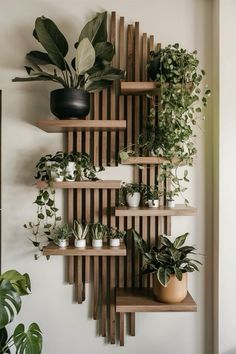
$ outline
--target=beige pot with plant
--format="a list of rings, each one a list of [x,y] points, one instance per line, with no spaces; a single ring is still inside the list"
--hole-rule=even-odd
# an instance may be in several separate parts
[[[183,273],[182,278],[182,280],[178,280],[175,275],[176,274],[171,274],[168,282],[166,286],[163,286],[159,281],[156,274],[153,275],[153,292],[154,296],[158,301],[166,303],[177,303],[182,302],[185,298],[187,294],[187,273]]]

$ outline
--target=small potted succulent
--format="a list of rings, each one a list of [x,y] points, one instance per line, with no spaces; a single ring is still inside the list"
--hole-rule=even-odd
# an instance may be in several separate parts
[[[139,207],[141,199],[141,195],[143,191],[143,184],[133,183],[124,183],[122,186],[121,191],[125,197],[126,199],[127,205],[130,207],[135,208]]]
[[[153,292],[156,299],[161,302],[168,303],[178,303],[184,300],[187,294],[187,273],[190,272],[199,271],[197,264],[202,264],[197,260],[193,259],[191,256],[196,254],[196,248],[193,246],[184,246],[188,233],[178,236],[172,243],[168,237],[164,236],[160,236],[160,242],[158,247],[153,247],[149,250],[146,243],[137,232],[133,230],[134,239],[138,248],[144,259],[145,265],[143,269],[144,274],[153,273]]]
[[[89,226],[88,224],[84,225],[80,222],[76,220],[74,220],[72,231],[72,233],[74,237],[74,246],[77,248],[85,248],[86,246],[86,238],[89,232]]]
[[[52,91],[50,105],[52,113],[60,119],[76,119],[84,117],[90,112],[90,92],[98,91],[110,87],[113,81],[124,77],[124,71],[111,66],[112,59],[115,53],[115,49],[113,44],[107,41],[107,12],[99,13],[90,21],[85,25],[81,32],[75,45],[76,51],[75,56],[69,65],[66,59],[69,46],[67,40],[63,34],[52,20],[43,16],[36,19],[33,35],[37,41],[41,44],[45,51],[42,52],[37,50],[29,52],[26,57],[32,65],[24,66],[29,77],[21,78],[17,77],[13,79],[14,82],[25,81],[52,81],[62,86],[63,88]]]
[[[144,198],[149,208],[158,208],[159,206],[159,199],[160,197],[163,193],[159,190],[157,186],[152,186],[146,185],[144,191]]]
[[[107,235],[109,239],[109,243],[111,247],[119,247],[120,245],[120,239],[123,239],[125,237],[126,233],[126,231],[121,231],[117,229],[111,228],[109,228]]]
[[[101,248],[103,244],[103,240],[107,233],[107,226],[103,225],[103,224],[99,222],[97,223],[91,224],[90,228],[91,232],[92,240],[92,246],[95,248]]]
[[[72,235],[72,233],[71,226],[66,223],[64,225],[60,226],[57,227],[54,232],[54,236],[53,240],[55,244],[59,246],[61,248],[65,248],[67,247],[69,243],[69,239]]]
[[[178,191],[175,189],[176,190],[166,191],[166,206],[169,208],[174,208],[175,206],[175,201],[174,197],[177,196],[178,196],[179,192],[180,191]]]

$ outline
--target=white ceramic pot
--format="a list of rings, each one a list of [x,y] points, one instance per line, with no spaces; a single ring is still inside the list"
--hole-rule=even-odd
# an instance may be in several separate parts
[[[68,245],[68,241],[69,240],[65,239],[60,240],[59,238],[58,242],[58,246],[61,248],[66,248]]]
[[[148,207],[151,208],[158,208],[159,206],[159,200],[157,199],[155,200],[148,200]]]
[[[62,170],[59,166],[58,168],[54,168],[51,172],[51,176],[53,180],[53,181],[58,182],[62,182],[64,179],[63,172],[63,168]]]
[[[175,201],[173,200],[167,200],[167,207],[170,208],[174,208],[175,206]]]
[[[135,208],[139,207],[140,202],[141,198],[141,194],[140,192],[136,192],[132,195],[128,193],[126,196],[126,200],[129,207]]]
[[[76,166],[75,162],[68,162],[68,163],[65,170],[66,171],[66,175],[65,177],[66,181],[75,181],[75,178]]]
[[[101,239],[93,239],[92,242],[92,246],[95,248],[101,248],[103,244],[103,240]]]
[[[74,246],[77,248],[85,248],[86,246],[86,239],[75,239],[74,242]]]
[[[119,247],[120,245],[120,239],[110,239],[109,242],[111,247]]]

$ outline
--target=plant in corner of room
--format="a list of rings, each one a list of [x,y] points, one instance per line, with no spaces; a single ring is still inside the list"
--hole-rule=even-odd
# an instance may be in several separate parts
[[[141,193],[142,193],[144,189],[144,185],[141,183],[142,184],[137,183],[123,183],[121,189],[121,197],[125,197],[126,199],[126,201],[129,207],[138,207],[140,203],[141,199]]]
[[[62,248],[67,247],[69,238],[72,236],[72,229],[70,225],[66,223],[62,225],[55,228],[54,231],[53,240],[55,244]]]
[[[86,238],[89,232],[89,224],[84,224],[77,220],[74,220],[73,224],[72,233],[74,237],[74,243],[75,247],[81,248],[85,248],[86,246]]]
[[[14,82],[25,81],[53,81],[63,86],[63,89],[53,91],[51,95],[51,107],[52,111],[58,118],[79,117],[83,117],[89,113],[89,92],[100,90],[111,86],[112,81],[119,79],[124,77],[124,71],[111,66],[112,59],[115,53],[115,49],[113,44],[107,41],[107,12],[99,13],[90,21],[84,26],[75,45],[76,50],[75,57],[71,60],[71,65],[67,62],[66,57],[68,50],[68,43],[65,37],[52,20],[43,16],[36,18],[33,35],[37,41],[41,44],[45,51],[43,52],[36,50],[29,52],[25,57],[33,64],[30,66],[24,66],[29,77],[21,78],[17,77],[13,79]],[[67,109],[60,111],[56,104],[59,99],[61,104],[68,100],[72,105],[71,112]],[[78,115],[78,96],[82,101],[81,105],[82,113]],[[49,68],[54,65],[53,71],[42,68],[43,65]],[[71,94],[71,100],[67,97]],[[74,102],[76,98],[77,102]]]
[[[13,333],[9,338],[6,326],[13,321],[15,314],[18,314],[21,308],[22,301],[21,300],[21,296],[28,295],[31,289],[30,279],[28,273],[21,274],[15,270],[9,270],[0,275],[0,350],[0,354],[11,353],[11,348],[15,346],[16,353],[29,354],[41,354],[42,350],[42,334],[39,326],[35,323],[30,324],[27,331],[22,323],[18,324]]]
[[[197,260],[192,258],[191,256],[196,254],[196,248],[193,246],[188,246],[184,245],[189,233],[184,234],[175,238],[173,242],[167,236],[161,236],[158,247],[153,247],[149,249],[146,242],[142,238],[135,230],[132,230],[135,242],[144,260],[144,266],[142,270],[143,274],[153,274],[154,284],[153,289],[155,297],[160,301],[173,303],[182,301],[187,294],[187,273],[190,272],[199,271],[197,264],[202,264]]]

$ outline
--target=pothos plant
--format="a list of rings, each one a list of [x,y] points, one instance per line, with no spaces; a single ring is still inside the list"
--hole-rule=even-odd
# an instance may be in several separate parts
[[[65,88],[79,88],[91,92],[97,90],[101,90],[110,86],[113,80],[119,79],[124,77],[124,71],[111,66],[112,59],[115,53],[115,49],[113,44],[107,40],[107,12],[99,13],[90,21],[84,26],[75,44],[76,53],[70,65],[66,58],[69,47],[67,40],[63,34],[52,20],[43,16],[36,19],[33,34],[34,38],[41,44],[45,51],[41,51],[35,50],[28,53],[26,57],[32,65],[25,66],[28,77],[23,78],[17,77],[13,79],[14,82],[25,81],[52,81],[61,85]],[[41,68],[45,67],[49,69]]]
[[[31,289],[30,279],[28,273],[21,274],[15,270],[8,270],[0,275],[0,354],[4,354],[6,353],[10,354],[13,347],[15,348],[14,353],[29,354],[41,354],[42,350],[42,333],[37,323],[31,323],[27,329],[27,331],[22,323],[18,324],[14,330],[12,335],[9,337],[7,326],[14,320],[15,314],[20,313],[22,302],[21,297],[30,293]]]

